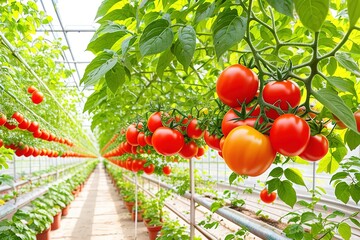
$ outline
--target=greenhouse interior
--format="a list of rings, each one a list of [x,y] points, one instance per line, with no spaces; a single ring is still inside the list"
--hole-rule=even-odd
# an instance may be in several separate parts
[[[1,0],[0,8],[0,240],[201,240],[263,239],[270,240],[301,240],[360,239],[360,0],[217,0]]]

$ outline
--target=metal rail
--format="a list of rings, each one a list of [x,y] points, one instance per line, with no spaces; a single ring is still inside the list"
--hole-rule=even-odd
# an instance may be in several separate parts
[[[83,171],[80,168],[77,172],[70,176],[67,176],[59,180],[53,182],[44,186],[38,188],[15,199],[13,199],[7,202],[7,203],[0,207],[0,221],[1,221],[6,218],[10,215],[14,213],[19,209],[23,207],[35,199],[43,195],[44,194],[53,186],[67,180],[68,179],[78,172]]]
[[[184,215],[169,204],[165,203],[165,206],[179,217],[188,224],[190,225],[191,223],[191,221],[185,216]],[[217,238],[210,233],[205,230],[201,227],[195,223],[193,226],[197,230],[204,236],[208,239],[211,240],[217,240]],[[144,191],[144,192],[153,197],[157,197],[153,193],[143,187],[144,186],[137,185],[138,187]],[[129,181],[135,183],[132,179],[127,176],[123,176]]]
[[[223,207],[216,211],[217,214],[238,225],[246,227],[251,233],[261,238],[269,240],[290,240],[286,237],[276,228],[268,225],[267,224],[247,216],[237,211],[231,209],[227,207]],[[194,198],[195,202],[206,208],[210,210],[211,209],[211,205],[214,201],[200,196],[195,194]],[[172,187],[160,181],[160,186],[166,189],[172,189]],[[155,183],[158,181],[148,176],[143,176],[141,177]],[[186,193],[182,196],[190,200],[191,195],[190,193]]]

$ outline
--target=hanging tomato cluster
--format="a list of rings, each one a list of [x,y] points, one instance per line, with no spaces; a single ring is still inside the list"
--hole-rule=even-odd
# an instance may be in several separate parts
[[[216,86],[216,92],[223,107],[219,107],[224,115],[215,121],[210,121],[211,116],[207,116],[201,119],[185,115],[176,110],[170,111],[161,111],[153,112],[148,118],[146,125],[142,122],[132,124],[122,133],[126,138],[113,149],[102,156],[107,158],[120,156],[124,154],[152,153],[152,149],[162,156],[173,156],[177,154],[183,158],[188,159],[202,156],[204,152],[202,140],[211,148],[217,151],[224,159],[229,168],[237,174],[251,176],[259,176],[270,167],[278,153],[286,157],[293,157],[298,156],[309,161],[317,161],[321,159],[327,154],[329,146],[328,140],[321,132],[324,127],[324,123],[315,121],[316,115],[312,112],[305,114],[305,107],[300,105],[301,97],[301,90],[297,83],[291,80],[268,81],[260,88],[260,82],[257,75],[250,69],[240,64],[235,64],[225,69],[218,78]],[[107,149],[115,140],[119,136],[115,135],[103,149]],[[356,117],[359,111],[354,113],[359,129],[360,117]]]
[[[39,124],[35,121],[31,121],[26,119],[22,114],[18,112],[14,112],[11,118],[7,119],[5,115],[1,113],[0,120],[0,126],[4,125],[8,130],[13,130],[17,128],[17,127],[22,130],[26,130],[32,133],[34,138],[39,138],[46,141],[52,141],[67,145],[71,147],[75,145],[74,144],[73,142],[65,138],[56,136],[52,133],[40,128]]]
[[[38,91],[38,89],[33,86],[29,86],[31,87],[28,87],[28,93],[32,94],[32,95],[31,99],[34,104],[40,104],[43,100],[44,96],[42,92]]]

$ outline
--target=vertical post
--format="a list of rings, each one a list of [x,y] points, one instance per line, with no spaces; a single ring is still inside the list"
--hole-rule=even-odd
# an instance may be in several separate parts
[[[30,157],[29,160],[29,176],[32,176],[32,157]]]
[[[13,175],[14,181],[15,183],[17,179],[16,178],[16,157],[14,154],[13,159]]]
[[[135,183],[135,235],[134,239],[136,240],[137,238],[137,225],[138,209],[138,188],[137,175],[138,174],[134,173]]]
[[[313,195],[314,197],[314,193],[316,185],[316,162],[313,162]]]
[[[58,157],[56,157],[55,162],[56,167],[55,165],[56,168],[56,180],[58,180],[59,176],[58,162]]]
[[[190,191],[191,195],[190,202],[190,239],[192,240],[194,239],[195,231],[195,226],[194,228],[195,222],[195,203],[194,198],[195,190],[194,171],[194,158],[190,158],[192,159],[189,159],[190,180]]]

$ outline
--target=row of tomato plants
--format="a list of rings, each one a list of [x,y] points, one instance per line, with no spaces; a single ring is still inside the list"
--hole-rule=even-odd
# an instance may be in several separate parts
[[[17,240],[19,239],[24,240],[30,240],[41,239],[46,240],[50,239],[51,229],[56,231],[60,226],[60,221],[62,214],[67,215],[72,201],[73,201],[75,196],[79,193],[80,189],[84,184],[99,162],[95,160],[93,161],[87,161],[81,171],[76,171],[70,178],[64,179],[64,181],[51,187],[44,195],[39,197],[34,200],[27,206],[18,210],[12,217],[11,219],[1,221],[0,226],[2,230],[0,233],[0,237],[4,239]]]

